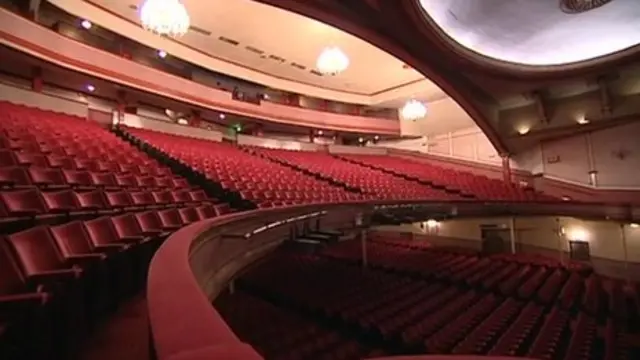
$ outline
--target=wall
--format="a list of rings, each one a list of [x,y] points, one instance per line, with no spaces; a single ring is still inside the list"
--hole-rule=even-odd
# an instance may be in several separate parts
[[[139,110],[137,114],[125,114],[122,123],[125,125],[136,128],[143,128],[165,133],[173,134],[190,137],[204,139],[214,141],[222,141],[223,136],[221,132],[192,127],[185,125],[181,125],[170,121],[166,116],[146,110]]]
[[[608,221],[593,221],[567,217],[519,217],[515,222],[517,248],[519,252],[535,252],[558,258],[568,258],[570,238],[580,237],[589,243],[593,267],[599,272],[610,276],[623,277],[628,276],[633,279],[640,280],[640,273],[630,270],[636,268],[640,269],[640,226],[625,224],[622,229],[619,223]],[[472,248],[480,250],[481,230],[480,225],[495,225],[508,233],[510,218],[477,218],[469,219],[451,220],[440,222],[437,232],[441,245],[454,245]],[[421,227],[419,223],[396,226],[388,226],[376,227],[375,230],[408,232],[418,235],[429,235],[426,225]],[[622,231],[625,235],[627,250],[625,254],[622,238]],[[624,266],[625,256],[629,264],[629,270]],[[565,235],[558,235],[561,231]]]
[[[457,159],[467,160],[486,164],[501,165],[501,159],[497,152],[484,133],[477,126],[473,126],[454,131],[433,135],[425,136],[418,139],[408,139],[385,141],[380,141],[374,146],[414,151]]]
[[[323,146],[321,145],[305,142],[295,141],[284,139],[277,139],[239,134],[237,137],[237,143],[241,145],[257,146],[262,147],[281,149],[309,151],[317,151]]]
[[[640,131],[640,123],[636,122],[563,139],[543,143],[538,147],[518,155],[514,159],[518,167],[549,178],[582,186],[592,187],[598,189],[640,189],[640,142],[636,139]],[[592,182],[589,172],[596,172],[596,181]]]
[[[20,87],[20,84],[14,84],[0,83],[0,99],[19,104],[35,107],[46,110],[50,110],[83,117],[87,117],[88,113],[88,106],[86,98],[76,95],[76,99],[72,100],[58,94],[48,93],[36,93],[27,88]]]
[[[342,145],[338,145],[334,144],[328,146],[328,151],[333,154],[364,154],[379,155],[383,155],[387,154],[387,150],[383,148],[369,147],[352,146]]]

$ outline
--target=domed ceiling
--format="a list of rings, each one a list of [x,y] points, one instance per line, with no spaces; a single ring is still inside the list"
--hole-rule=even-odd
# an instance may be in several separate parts
[[[482,55],[498,60],[527,65],[560,65],[589,60],[614,53],[640,44],[640,0],[441,0],[420,0],[420,4],[430,18],[450,37],[465,47]]]

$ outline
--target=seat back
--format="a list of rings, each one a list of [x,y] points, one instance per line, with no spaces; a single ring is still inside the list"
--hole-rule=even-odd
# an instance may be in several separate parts
[[[131,214],[125,214],[117,216],[111,218],[111,221],[116,232],[116,233],[120,239],[128,237],[133,237],[142,235],[142,230],[135,216]]]
[[[144,232],[149,231],[153,231],[162,230],[163,226],[161,221],[155,211],[145,211],[147,212],[136,213],[135,216],[140,228]]]
[[[202,220],[212,218],[218,216],[213,206],[209,205],[204,205],[196,207],[196,211],[198,215],[198,217]]]
[[[45,206],[38,190],[36,189],[29,189],[25,190],[22,190],[6,192],[1,193],[0,196],[9,215],[19,216],[28,215],[28,216],[41,214],[45,212]]]
[[[158,217],[162,225],[169,227],[174,227],[183,226],[184,224],[177,209],[168,209],[162,210],[157,212]]]
[[[5,238],[0,238],[0,295],[16,293],[24,290],[25,280],[21,271],[16,261],[16,259]]]
[[[85,210],[100,210],[104,209],[108,207],[104,194],[101,190],[95,190],[93,191],[80,193],[76,192],[75,195],[79,208]]]
[[[9,235],[6,239],[15,252],[18,261],[22,267],[26,276],[29,277],[38,273],[65,268],[65,262],[52,237],[47,226],[38,226],[33,228]]]
[[[132,200],[128,192],[122,191],[115,192],[106,192],[105,195],[109,206],[117,208],[127,207],[132,205]]]
[[[61,253],[65,258],[70,256],[91,253],[93,249],[89,236],[82,222],[78,221],[75,221],[52,227],[50,227],[50,231]]]
[[[86,230],[92,245],[95,246],[102,246],[112,244],[119,241],[119,237],[115,230],[110,218],[105,216],[106,217],[102,217],[84,222],[83,224]]]
[[[182,208],[178,210],[183,223],[188,224],[199,221],[201,220],[195,207],[185,207],[187,208]]]
[[[70,190],[63,190],[65,191],[51,192],[47,192],[41,193],[45,205],[48,212],[72,211],[78,209],[79,205],[74,192]]]

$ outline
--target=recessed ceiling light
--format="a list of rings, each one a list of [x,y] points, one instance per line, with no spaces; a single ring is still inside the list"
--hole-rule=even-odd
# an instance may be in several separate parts
[[[81,25],[84,29],[88,30],[92,28],[92,23],[86,19],[81,22]]]
[[[90,84],[89,83],[86,87],[86,89],[90,92],[96,91],[95,90],[95,86],[94,86]]]
[[[377,140],[375,141],[379,140],[379,136],[377,134],[375,137],[374,135],[374,140]]]
[[[362,143],[364,140],[361,136],[358,140],[358,141]]]
[[[165,58],[167,56],[167,52],[163,50],[158,50],[158,53],[157,53],[160,58]]]
[[[323,135],[323,131],[322,130],[318,130],[317,133],[318,135],[322,136]]]
[[[219,114],[219,118],[221,119],[225,119],[226,115],[225,117],[225,114],[221,114],[223,113]]]

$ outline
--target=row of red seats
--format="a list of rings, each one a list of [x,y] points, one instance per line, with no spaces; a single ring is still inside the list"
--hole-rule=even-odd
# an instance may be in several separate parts
[[[225,320],[242,340],[251,343],[262,356],[269,359],[312,359],[343,360],[358,358],[369,355],[373,350],[355,339],[351,339],[338,332],[332,331],[317,325],[312,321],[275,306],[265,301],[241,291],[231,294],[226,293],[218,297],[214,304]]]
[[[153,189],[165,189],[170,188],[174,189],[189,188],[190,186],[186,180],[181,178],[176,178],[170,175],[164,174],[147,175],[115,174],[107,172],[96,172],[69,170],[61,170],[57,168],[53,168],[31,167],[27,168],[19,167],[6,167],[0,169],[0,187],[17,188],[35,186],[46,188],[68,188],[68,187],[89,189],[92,188],[105,188],[109,189],[130,188]]]
[[[161,133],[143,129],[125,128],[126,132],[164,152],[168,156],[179,161],[205,176],[209,180],[219,183],[224,189],[237,192],[246,200],[252,201],[261,207],[268,207],[308,203],[345,201],[363,199],[358,194],[347,191],[343,188],[315,178],[281,165],[252,155],[228,144]]]
[[[287,163],[346,184],[346,185],[357,188],[364,192],[366,198],[379,199],[425,199],[436,200],[461,199],[457,196],[439,190],[436,190],[413,181],[403,179],[399,177],[359,165],[346,162],[334,157],[330,154],[319,152],[311,152],[253,147],[248,151],[273,159]]]
[[[132,162],[132,159],[136,159],[135,155],[124,155],[120,158],[113,160],[107,161],[94,158],[89,159],[72,156],[45,155],[43,154],[23,152],[16,152],[9,150],[0,150],[0,168],[11,167],[30,167],[51,168],[67,170],[76,170],[96,172],[100,173],[105,172],[110,172],[116,174],[150,175],[155,176],[168,176],[172,174],[168,168],[162,167],[150,160]]]
[[[204,205],[196,207],[191,206],[99,217],[88,221],[74,221],[54,226],[37,226],[8,236],[0,242],[0,322],[9,334],[0,339],[0,355],[4,350],[2,344],[8,337],[10,341],[19,341],[9,348],[9,354],[19,356],[14,351],[20,351],[19,357],[7,358],[29,358],[50,359],[53,355],[68,354],[72,345],[68,340],[76,341],[110,308],[143,286],[149,261],[155,250],[171,232],[191,223],[216,216],[211,206]],[[33,343],[34,334],[38,334],[37,345]],[[34,353],[34,357],[25,356],[25,352]],[[25,316],[39,313],[37,317]]]
[[[471,194],[482,200],[534,201],[558,201],[555,198],[510,184],[505,184],[502,180],[491,179],[466,172],[436,166],[425,162],[417,162],[409,159],[378,155],[350,154],[345,154],[340,157],[359,163],[390,171],[399,174],[413,177],[420,180],[429,182],[437,186],[443,186],[449,189],[458,190],[466,194]]]

